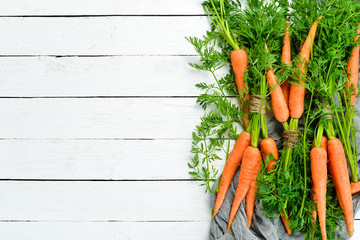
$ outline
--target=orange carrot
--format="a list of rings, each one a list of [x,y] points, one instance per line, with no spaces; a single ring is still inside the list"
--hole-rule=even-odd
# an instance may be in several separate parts
[[[270,86],[269,88],[271,93],[271,97],[272,109],[274,113],[275,118],[280,122],[282,123],[287,121],[289,117],[289,109],[286,101],[281,88],[278,84],[275,74],[274,74],[272,66],[270,66],[270,70],[266,73],[266,77],[269,85]]]
[[[260,141],[260,148],[262,156],[263,161],[267,160],[266,159],[266,156],[270,154],[271,153],[274,157],[276,159],[271,159],[268,164],[266,168],[267,171],[270,171],[275,169],[273,165],[278,161],[276,161],[278,158],[278,152],[277,147],[275,142],[272,138],[268,138]],[[291,234],[291,230],[289,226],[287,217],[285,215],[283,211],[282,220],[287,231],[289,235]]]
[[[290,66],[291,62],[291,53],[290,38],[289,34],[290,30],[290,26],[289,21],[286,21],[286,25],[284,38],[283,42],[282,55],[282,60],[286,65]]]
[[[289,111],[288,106],[286,102],[281,88],[278,84],[278,82],[274,73],[271,65],[269,70],[266,74],[267,81],[269,85],[269,88],[271,93],[271,97],[272,109],[274,113],[275,118],[281,123],[286,122],[289,116]],[[265,43],[265,51],[268,51],[267,45]]]
[[[346,92],[346,93],[348,97],[350,93],[351,95],[351,104],[355,106],[356,98],[356,97],[358,93],[358,84],[359,64],[359,56],[360,46],[357,46],[352,50],[350,58],[348,62],[347,69],[347,76],[349,80],[347,83],[348,84],[348,88]],[[358,40],[359,36],[360,35],[358,35],[354,38],[355,43]],[[360,34],[360,27],[357,31],[357,35]]]
[[[270,160],[267,167],[267,171],[274,170],[274,166],[273,166],[278,158],[278,154],[277,147],[275,141],[271,138],[265,138],[267,139],[262,139],[260,142],[260,148],[263,161],[265,162],[266,158],[267,155],[271,153],[275,158]],[[252,220],[254,205],[255,205],[256,191],[256,186],[257,182],[256,179],[256,175],[254,175],[254,177],[252,181],[248,192],[245,199],[246,207],[245,205],[248,224],[248,228],[250,228]],[[257,173],[260,169],[261,167],[261,162],[260,161],[256,169]]]
[[[252,222],[252,218],[255,204],[256,197],[257,183],[257,179],[256,181],[257,173],[256,175],[254,174],[247,194],[246,195],[245,202],[245,206],[248,224],[248,228],[250,228]],[[259,161],[257,166],[256,167],[255,171],[258,172],[260,171],[261,167],[261,161]]]
[[[266,168],[267,171],[274,170],[274,166],[273,165],[278,161],[276,161],[278,158],[278,152],[277,147],[275,141],[271,138],[270,137],[266,139],[262,139],[260,142],[260,149],[262,154],[262,158],[264,162],[265,161],[267,154],[268,156],[271,152],[275,159],[270,160]]]
[[[289,223],[289,219],[285,216],[285,214],[282,215],[282,220],[284,224],[286,230],[289,235],[291,235],[292,231],[291,230],[288,221]]]
[[[283,93],[283,95],[287,105],[288,107],[289,101],[290,90],[291,84],[286,80],[280,85]]]
[[[305,87],[304,83],[305,79],[304,80],[304,75],[306,75],[306,66],[309,60],[312,46],[315,36],[319,20],[324,17],[319,17],[313,24],[310,29],[309,33],[301,49],[300,54],[300,61],[297,66],[299,68],[300,72],[299,80],[298,85],[291,85],[290,89],[289,102],[289,106],[290,114],[291,118],[299,119],[303,113],[304,107]]]
[[[327,152],[327,138],[326,136],[322,136],[320,146],[326,150]],[[315,229],[315,224],[317,217],[317,212],[315,208],[312,212],[313,222],[313,226]],[[312,187],[314,193],[312,195],[312,199],[316,204],[316,196],[314,188],[314,186],[312,186]],[[312,148],[315,148],[315,140],[313,140],[312,144]]]
[[[322,137],[321,141],[320,146],[326,150],[327,150],[327,137],[326,136],[322,136]],[[312,148],[316,147],[315,146],[315,140],[313,140],[312,144]]]
[[[235,81],[238,89],[238,91],[241,97],[245,97],[244,98],[245,105],[249,100],[249,94],[246,93],[248,89],[244,80],[245,78],[246,69],[248,65],[247,52],[243,49],[240,49],[232,51],[230,58],[231,56],[231,61],[235,77]],[[244,113],[244,122],[245,128],[247,128],[249,123],[249,117],[248,113]],[[248,109],[245,110],[248,111]]]
[[[310,154],[311,166],[311,171],[314,189],[316,196],[317,211],[319,220],[320,227],[322,235],[322,239],[327,240],[326,231],[326,198],[327,176],[327,154],[325,149],[321,147],[316,147],[311,150]]]
[[[339,139],[333,139],[328,141],[328,150],[329,160],[331,165],[332,171],[332,177],[334,180],[334,184],[337,185],[338,193],[338,198],[340,198],[342,205],[345,217],[346,224],[349,235],[352,236],[353,234],[353,210],[351,190],[349,177],[347,164],[345,155],[343,147]]]
[[[315,228],[315,225],[317,217],[317,213],[316,208],[312,211],[313,223],[313,228]],[[312,195],[312,199],[316,204],[316,196],[314,188],[314,186],[312,186],[313,191],[314,193]]]
[[[291,53],[290,38],[289,33],[290,29],[290,25],[288,21],[286,21],[287,26],[285,30],[285,34],[283,42],[282,55],[282,60],[284,63],[285,64],[289,66],[291,65]],[[288,106],[290,88],[291,84],[286,80],[281,84],[283,95]]]
[[[217,195],[217,197],[214,208],[213,217],[216,215],[222,204],[225,198],[226,194],[234,175],[242,160],[245,149],[249,146],[251,141],[251,136],[249,132],[243,131],[238,138],[235,144],[233,149],[228,158],[224,167],[222,175],[220,182],[219,189]]]
[[[249,189],[251,182],[255,175],[256,177],[258,173],[256,170],[256,166],[261,162],[261,154],[258,148],[250,146],[245,150],[243,158],[243,163],[240,172],[238,184],[231,210],[228,225],[228,230],[229,230],[234,219],[236,215],[238,209],[242,201],[245,197]]]
[[[343,205],[339,196],[340,196],[340,194],[338,188],[341,184],[340,185],[335,182],[337,180],[333,177],[334,175],[333,170],[331,169],[333,169],[331,165],[331,163],[329,160],[328,165],[328,170],[335,188],[336,194],[338,197],[338,201],[341,208],[343,209]]]
[[[356,193],[360,192],[360,182],[356,182],[358,183],[353,183],[349,184],[351,185],[351,192],[352,194],[356,194]]]
[[[219,12],[213,1],[203,4],[204,9],[210,20],[215,27],[223,38],[231,46],[233,50],[230,57],[235,77],[237,88],[242,100],[244,100],[243,104],[248,104],[249,97],[248,95],[244,96],[244,93],[247,92],[247,87],[245,81],[244,81],[246,69],[248,64],[247,54],[245,50],[240,48],[236,41],[233,37],[235,37],[233,33],[229,29],[227,20],[222,17],[226,15],[226,13],[224,5],[224,1],[217,2],[216,5],[221,8]],[[249,120],[248,109],[246,109],[243,118],[245,128],[248,128]]]

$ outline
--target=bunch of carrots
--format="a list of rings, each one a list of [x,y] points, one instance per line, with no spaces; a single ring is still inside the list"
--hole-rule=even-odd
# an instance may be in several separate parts
[[[256,199],[260,199],[269,209],[266,216],[276,212],[281,218],[288,234],[299,230],[305,232],[308,238],[314,238],[317,231],[323,240],[332,234],[327,229],[327,220],[331,214],[327,211],[328,197],[336,198],[344,217],[349,235],[353,235],[353,213],[352,194],[360,193],[360,184],[357,180],[357,148],[356,141],[355,105],[358,94],[359,55],[360,15],[360,5],[350,0],[330,1],[296,1],[292,4],[279,1],[249,0],[246,7],[228,0],[210,0],[203,3],[204,8],[212,24],[212,29],[204,38],[206,43],[213,40],[224,57],[215,60],[230,64],[231,78],[238,93],[240,123],[244,129],[239,135],[231,152],[228,156],[217,187],[217,194],[212,217],[215,218],[221,208],[236,171],[240,168],[238,183],[228,220],[229,231],[244,198],[248,228],[251,226]],[[267,133],[266,113],[269,97],[274,118],[283,126],[284,143],[282,149],[278,151],[276,142]],[[291,189],[299,194],[283,196],[284,189]],[[333,185],[336,196],[329,196],[329,190]],[[299,216],[309,220],[299,224]],[[296,38],[295,43],[291,41],[291,34]],[[300,183],[296,183],[298,176],[302,179]],[[342,4],[349,11],[343,11]],[[334,100],[334,96],[338,96],[338,102]],[[312,141],[312,147],[306,144]],[[292,204],[296,200],[300,205]],[[320,230],[316,231],[318,225]]]

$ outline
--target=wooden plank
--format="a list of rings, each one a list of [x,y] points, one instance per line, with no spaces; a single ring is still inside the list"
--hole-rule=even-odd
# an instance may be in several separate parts
[[[70,222],[37,222],[23,223],[19,222],[11,223],[3,223],[0,223],[0,235],[1,239],[14,240],[24,239],[25,235],[27,240],[77,240],[81,239],[92,240],[117,240],[121,239],[142,240],[154,239],[159,240],[204,240],[208,239],[209,231],[209,222]]]
[[[41,181],[27,182],[11,181],[9,182],[0,182],[0,200],[2,204],[0,205],[1,215],[0,220],[65,221],[178,221],[208,221],[210,217],[210,209],[208,196],[204,194],[204,189],[198,186],[199,182],[183,181],[145,181],[95,182],[45,182]]]
[[[144,14],[159,15],[185,15],[204,14],[201,4],[203,0],[174,0],[170,1],[164,0],[155,0],[151,1],[143,0],[136,0],[131,2],[115,0],[105,0],[101,1],[91,0],[79,0],[75,1],[69,0],[55,0],[51,1],[43,0],[32,0],[34,1],[19,0],[15,1],[7,0],[2,1],[2,7],[0,10],[0,16],[21,16],[25,15],[30,16],[47,15],[140,15]]]
[[[195,54],[193,47],[183,38],[186,36],[201,36],[209,27],[209,20],[205,17],[95,17],[97,18],[86,17],[68,18],[70,17],[50,18],[45,17],[25,18],[4,17],[0,19],[0,28],[2,32],[0,39],[0,55],[182,55]]]
[[[89,179],[118,180],[131,179],[135,180],[162,179],[189,179],[187,162],[191,159],[192,154],[190,154],[191,140],[76,140],[4,140],[0,141],[0,151],[2,154],[2,159],[0,162],[0,175],[2,179]],[[215,163],[220,169],[226,161],[220,161]]]
[[[114,182],[21,182],[0,182],[0,199],[2,203],[0,206],[1,216],[0,221],[11,221],[82,222],[95,221],[99,222],[108,221],[116,222],[153,221],[159,222],[180,221],[199,221],[204,222],[209,221],[210,213],[209,196],[204,193],[202,189],[198,186],[198,182],[170,182],[166,181],[154,182],[150,181]]]
[[[199,58],[192,56],[117,56],[115,57],[64,57],[60,58],[52,57],[0,57],[0,81],[1,87],[0,96],[16,96],[26,97],[57,96],[197,96],[201,92],[194,86],[196,82],[213,81],[212,76],[207,72],[195,70],[188,65],[189,62],[198,62]]]
[[[29,99],[6,99],[0,99],[0,130],[2,138],[151,138],[165,138],[174,139],[183,138],[190,139],[193,130],[203,112],[201,108],[195,104],[195,98],[67,98],[55,99],[51,98]]]
[[[0,225],[0,238],[8,240],[17,240],[22,239],[25,235],[27,240],[46,240],[50,239],[55,240],[76,240],[80,239],[95,240],[116,240],[120,239],[143,240],[148,240],[151,235],[151,239],[164,240],[181,240],[185,239],[190,240],[204,240],[209,239],[209,222],[73,222],[69,223],[65,222],[30,222],[25,223],[19,222],[6,223],[2,222]],[[354,226],[354,235],[349,239],[355,240],[360,238],[360,221],[355,221]]]

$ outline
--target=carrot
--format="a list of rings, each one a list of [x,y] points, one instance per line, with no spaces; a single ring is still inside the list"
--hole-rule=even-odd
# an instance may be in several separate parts
[[[351,188],[351,192],[352,194],[356,194],[356,193],[360,192],[360,182],[356,182],[358,183],[352,183],[350,184]]]
[[[324,17],[319,17],[313,24],[310,29],[309,33],[301,49],[300,54],[300,61],[297,66],[299,68],[300,72],[299,80],[298,85],[291,85],[290,89],[289,102],[289,106],[290,114],[291,118],[299,119],[303,113],[304,107],[305,88],[304,81],[305,81],[304,76],[306,73],[306,66],[309,60],[312,46],[318,25],[318,21]]]
[[[247,87],[244,81],[244,77],[248,63],[247,55],[246,51],[242,49],[240,49],[232,51],[231,56],[231,61],[235,76],[235,80],[238,90],[240,94],[244,95],[247,90]]]
[[[214,1],[210,0],[209,2],[203,5],[206,13],[213,24],[225,41],[231,46],[233,50],[230,57],[235,77],[236,83],[239,93],[243,98],[245,105],[248,101],[250,96],[243,96],[247,89],[246,85],[244,81],[245,72],[248,65],[247,54],[245,50],[240,48],[235,39],[233,34],[228,27],[228,22],[224,17],[226,14],[224,1],[220,0],[216,5],[219,4],[220,12],[218,12],[217,6],[216,8]],[[245,128],[247,128],[249,124],[249,120],[248,109],[246,109],[244,115],[243,119]]]
[[[267,138],[260,141],[260,148],[262,156],[263,161],[265,161],[267,155],[271,153],[274,157],[276,159],[271,159],[268,164],[266,168],[267,171],[271,171],[275,169],[274,166],[274,164],[278,161],[276,161],[278,158],[278,152],[277,147],[275,141],[271,138]],[[287,218],[284,213],[282,216],[282,220],[286,229],[286,230],[290,236],[291,233],[291,230],[288,223],[288,218]]]
[[[250,228],[252,222],[252,218],[255,204],[256,197],[257,183],[256,177],[257,179],[257,173],[256,175],[254,174],[247,194],[246,195],[245,202],[245,206],[248,224],[248,228]],[[257,166],[256,167],[255,171],[258,172],[261,168],[261,161],[259,161]]]
[[[326,136],[322,136],[322,137],[321,141],[320,146],[326,150],[327,150],[327,137]],[[312,144],[312,148],[316,147],[315,146],[315,140],[313,140]]]
[[[266,74],[266,78],[269,85],[269,88],[271,92],[271,97],[272,109],[274,113],[275,118],[280,122],[282,123],[287,121],[289,116],[289,110],[281,88],[278,84],[278,82],[274,73],[271,65],[269,70]],[[265,51],[268,51],[267,45],[265,43]]]
[[[233,149],[228,158],[224,167],[222,175],[220,182],[219,189],[217,195],[217,197],[214,208],[213,217],[216,215],[222,204],[225,198],[226,194],[234,175],[242,160],[245,149],[249,146],[251,141],[251,136],[249,132],[243,131],[238,138],[235,144]]]
[[[356,98],[356,97],[358,93],[358,84],[359,64],[359,56],[360,46],[357,46],[352,50],[351,55],[348,62],[347,69],[347,76],[349,80],[347,83],[348,87],[347,91],[346,92],[347,96],[351,95],[351,104],[355,106]],[[358,35],[354,38],[355,43],[358,40],[359,36],[360,35]],[[360,27],[357,31],[357,35],[360,34]]]
[[[288,222],[289,222],[288,216],[287,218],[285,215],[285,214],[282,215],[282,220],[284,224],[286,230],[289,235],[291,235],[292,232]],[[282,211],[284,212],[284,210]]]
[[[315,225],[317,217],[317,212],[315,208],[312,212],[313,222],[313,228],[315,228]],[[314,188],[314,186],[312,186],[313,191],[314,193],[312,195],[312,199],[316,204],[316,196]]]
[[[326,150],[327,152],[327,138],[326,136],[322,136],[320,146]],[[315,229],[315,224],[317,217],[317,212],[315,208],[312,212],[313,222],[313,226]],[[314,186],[312,186],[313,191],[314,193],[312,195],[312,199],[315,203],[316,201],[316,196],[314,188]],[[314,139],[312,144],[312,148],[315,148],[315,139]]]
[[[322,239],[327,240],[326,231],[326,198],[327,176],[327,154],[325,149],[321,147],[315,147],[310,151],[311,169],[312,177],[314,189],[316,196],[317,211],[319,220],[320,227],[322,235]]]
[[[282,56],[281,56],[283,63],[289,66],[291,65],[291,55],[290,36],[289,37],[290,26],[289,21],[286,21],[287,26],[285,30],[285,34],[283,42],[282,52]],[[283,95],[288,106],[289,100],[290,84],[286,79],[281,85],[281,90],[282,88]]]
[[[266,158],[267,155],[271,153],[275,158],[270,160],[267,167],[267,171],[274,170],[274,166],[273,166],[278,158],[278,153],[275,141],[271,138],[267,137],[269,138],[263,139],[260,142],[260,149],[263,161],[265,162]],[[258,175],[254,175],[254,177],[252,181],[248,192],[246,196],[245,200],[246,206],[245,204],[247,218],[248,222],[248,228],[250,228],[252,220],[254,205],[255,205],[256,191],[256,183],[257,185],[256,176]],[[257,165],[256,172],[260,171],[261,166],[261,162]]]
[[[246,51],[243,49],[238,49],[231,52],[231,62],[233,69],[234,72],[236,85],[238,89],[239,95],[243,98],[245,103],[249,101],[249,94],[247,94],[247,89],[248,91],[246,84],[244,80],[247,66],[248,66],[248,62],[247,55]],[[245,112],[244,117],[244,122],[245,128],[247,128],[249,123],[249,114]],[[248,108],[246,110],[248,113]]]
[[[328,165],[328,170],[332,180],[334,184],[335,190],[337,196],[340,196],[338,188],[339,186],[340,185],[335,182],[334,174],[332,169],[333,169],[331,165],[331,163],[329,160]],[[343,205],[341,201],[340,197],[338,197],[338,201],[341,208],[343,209]]]
[[[283,95],[287,105],[288,107],[289,101],[290,90],[291,84],[286,80],[280,85],[283,93]]]
[[[348,172],[347,164],[343,147],[339,139],[333,139],[328,141],[328,150],[329,160],[331,165],[332,171],[332,178],[334,179],[334,183],[337,187],[338,191],[338,198],[340,198],[342,205],[345,217],[346,224],[349,235],[352,236],[353,234],[353,210],[351,190],[349,177]]]
[[[258,173],[256,170],[256,166],[261,162],[261,154],[258,148],[250,146],[245,150],[243,158],[243,163],[240,172],[238,184],[237,188],[230,213],[228,225],[228,230],[229,230],[234,219],[236,215],[238,209],[242,201],[246,195],[249,189],[251,182],[255,175],[256,177]]]
[[[270,137],[260,141],[260,149],[262,154],[262,158],[264,162],[265,161],[267,154],[268,156],[271,152],[275,159],[270,160],[266,168],[267,171],[275,170],[273,165],[278,161],[276,161],[278,158],[278,152],[277,147],[275,141],[271,138]]]
[[[289,34],[290,30],[290,26],[289,21],[286,21],[285,35],[284,36],[282,52],[282,60],[286,65],[290,66],[291,62],[291,53],[290,38]]]
[[[277,147],[275,141],[271,138],[267,138],[260,141],[260,148],[262,156],[263,161],[267,160],[266,159],[266,156],[270,154],[271,153],[274,157],[276,159],[271,159],[268,164],[266,168],[267,171],[270,171],[275,169],[273,165],[278,161],[276,161],[278,158],[278,152]],[[291,230],[290,227],[288,223],[288,219],[285,215],[283,210],[282,220],[286,229],[286,230],[289,235],[291,234]]]

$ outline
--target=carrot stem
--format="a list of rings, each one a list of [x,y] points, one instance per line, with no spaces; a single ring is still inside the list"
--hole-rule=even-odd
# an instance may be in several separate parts
[[[224,18],[224,11],[225,13],[224,4],[224,0],[219,0],[220,6],[220,16],[219,14],[213,1],[214,0],[210,0],[211,6],[209,4],[205,5],[204,4],[204,9],[208,16],[211,21],[214,25],[218,31],[228,43],[232,46],[234,50],[238,50],[240,48],[239,47],[235,39],[231,35],[228,25],[227,21]]]
[[[307,114],[304,128],[303,139],[303,146],[305,146],[308,127],[309,125],[308,120],[309,122],[310,111],[313,99],[314,94],[314,90],[311,95],[309,107],[307,111]],[[305,206],[305,202],[307,191],[307,183],[308,182],[304,181],[304,192],[301,206],[300,211],[300,216],[302,216],[303,210]],[[304,175],[304,179],[308,178],[307,177],[307,173],[306,168],[307,170],[306,157],[304,156],[308,156],[306,154],[306,149],[307,148],[303,147],[303,151],[304,159],[303,157]]]
[[[352,128],[348,129],[347,131],[346,123],[348,120],[348,116],[344,115],[341,111],[342,117],[342,121],[340,121],[340,117],[337,111],[334,111],[336,118],[337,122],[340,123],[344,123],[346,124],[342,125],[339,124],[338,128],[340,133],[340,138],[347,157],[347,162],[349,163],[351,175],[351,181],[353,182],[357,182],[357,168],[358,164],[357,163],[357,159],[353,158],[358,155],[352,155],[351,144],[349,140],[349,136],[345,133],[348,133]],[[329,127],[333,129],[326,129],[326,131],[328,135],[329,140],[335,139],[336,138],[334,128],[332,122],[329,122]],[[332,104],[335,105],[335,102],[333,98],[330,98]],[[331,139],[330,138],[330,136],[328,132],[329,130],[333,130],[332,131]],[[342,107],[342,104],[340,99],[339,104],[339,106]],[[339,92],[338,96],[341,100]]]
[[[286,157],[285,160],[285,169],[287,169],[289,164],[291,163],[291,156],[292,148],[288,147],[286,147],[285,150]],[[287,130],[297,130],[298,128],[298,119],[294,118],[291,118],[289,125],[289,129]]]
[[[324,127],[322,123],[320,123],[317,127],[317,129],[315,133],[314,140],[315,138],[315,147],[319,147],[321,146],[321,142],[324,130]]]

